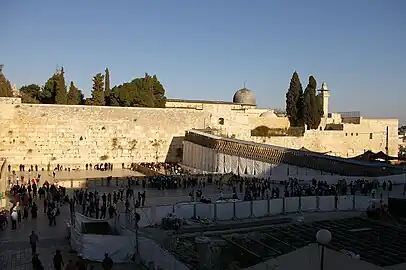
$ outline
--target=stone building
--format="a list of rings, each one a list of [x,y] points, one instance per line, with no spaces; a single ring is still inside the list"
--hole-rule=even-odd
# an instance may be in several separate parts
[[[257,108],[254,92],[245,88],[238,90],[233,97],[233,102],[186,100],[169,99],[166,104],[166,108],[137,108],[35,104],[22,104],[20,98],[0,98],[0,157],[6,158],[15,170],[21,163],[27,166],[38,165],[40,169],[54,168],[58,164],[73,168],[78,167],[83,168],[86,163],[94,164],[108,162],[127,165],[133,162],[150,162],[161,161],[176,162],[182,160],[183,140],[186,130],[194,129],[205,130],[217,135],[249,141],[296,149],[303,149],[343,157],[352,157],[363,153],[368,150],[375,152],[382,151],[396,157],[398,150],[398,119],[366,119],[357,114],[329,113],[328,104],[330,93],[325,82],[320,92],[325,113],[319,130],[305,130],[301,133],[291,133],[288,118],[279,116],[274,110]],[[265,128],[269,131],[266,136],[259,136],[252,131],[259,127]]]

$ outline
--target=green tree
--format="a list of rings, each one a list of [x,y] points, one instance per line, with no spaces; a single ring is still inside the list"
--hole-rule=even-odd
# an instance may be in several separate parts
[[[111,88],[110,90],[110,75],[109,70],[107,67],[105,70],[105,91],[106,93],[110,92]]]
[[[54,86],[55,88],[55,104],[67,104],[67,91],[65,82],[64,71],[63,66],[57,75]]]
[[[6,79],[6,78],[2,72],[2,68],[3,66],[1,64],[0,69],[0,97],[13,97],[13,92],[12,87],[10,81]]]
[[[35,84],[29,84],[31,85],[26,85],[21,87],[19,91],[21,96],[22,102],[25,103],[29,103],[36,104],[40,103],[40,100],[41,88],[39,85]]]
[[[107,67],[105,70],[105,79],[104,86],[105,90],[104,91],[105,105],[110,106],[111,106],[110,103],[111,90],[110,85],[110,75],[109,70]]]
[[[165,90],[163,86],[158,79],[156,75],[153,75],[152,79],[152,83],[154,99],[154,107],[163,108],[165,107],[166,103]]]
[[[290,126],[304,126],[304,101],[302,85],[301,84],[298,73],[295,71],[292,76],[289,88],[286,94],[286,112],[290,122]]]
[[[320,100],[316,95],[316,91],[317,83],[314,77],[310,75],[309,80],[309,82],[305,90],[304,95],[304,121],[307,126],[308,129],[316,129],[319,127],[323,113],[323,111],[321,107]]]
[[[67,104],[70,105],[79,105],[84,104],[84,97],[81,91],[75,85],[73,81],[72,82],[71,80],[70,85],[67,98]]]
[[[151,76],[147,73],[145,73],[144,77],[135,78],[130,82],[124,83],[120,85],[113,87],[108,96],[106,96],[106,101],[109,106],[139,107],[165,107],[166,99],[165,94],[165,90],[162,85],[159,81],[156,75]]]
[[[44,104],[54,104],[55,99],[56,87],[56,82],[58,79],[58,73],[54,73],[46,82],[43,87],[40,93],[39,98],[40,102]]]
[[[104,90],[104,75],[100,73],[93,77],[92,97],[92,105],[97,106],[103,106],[105,105]]]

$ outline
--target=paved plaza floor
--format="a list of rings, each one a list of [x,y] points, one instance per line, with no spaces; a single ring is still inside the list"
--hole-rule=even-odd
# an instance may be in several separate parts
[[[52,183],[56,180],[60,181],[67,180],[77,180],[89,178],[105,178],[109,176],[116,177],[139,176],[145,176],[137,171],[133,171],[129,169],[114,169],[111,171],[89,170],[63,171],[55,171],[55,178],[53,176],[53,171],[36,171],[30,172],[26,171],[22,172],[19,171],[15,173],[18,177],[24,176],[25,179],[30,179],[39,175],[41,176],[42,183],[46,181]]]

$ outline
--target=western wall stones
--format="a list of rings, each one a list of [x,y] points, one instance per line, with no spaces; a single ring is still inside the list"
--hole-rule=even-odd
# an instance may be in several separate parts
[[[5,157],[13,166],[21,164],[37,164],[45,167],[48,163],[83,167],[85,163],[100,163],[103,156],[104,161],[118,164],[135,162],[172,161],[179,161],[177,149],[182,147],[182,140],[185,130],[195,128],[203,128],[206,115],[203,111],[196,111],[173,109],[108,107],[22,104],[17,107],[14,105],[6,107],[8,119],[0,116],[0,156]]]

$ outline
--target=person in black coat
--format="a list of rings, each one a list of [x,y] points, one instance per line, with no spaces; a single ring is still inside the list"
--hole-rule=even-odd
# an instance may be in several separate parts
[[[35,202],[34,201],[31,209],[31,214],[33,219],[36,219],[38,214],[38,208]]]
[[[32,259],[32,265],[34,270],[44,270],[44,268],[41,261],[40,261],[38,253],[35,253]]]

